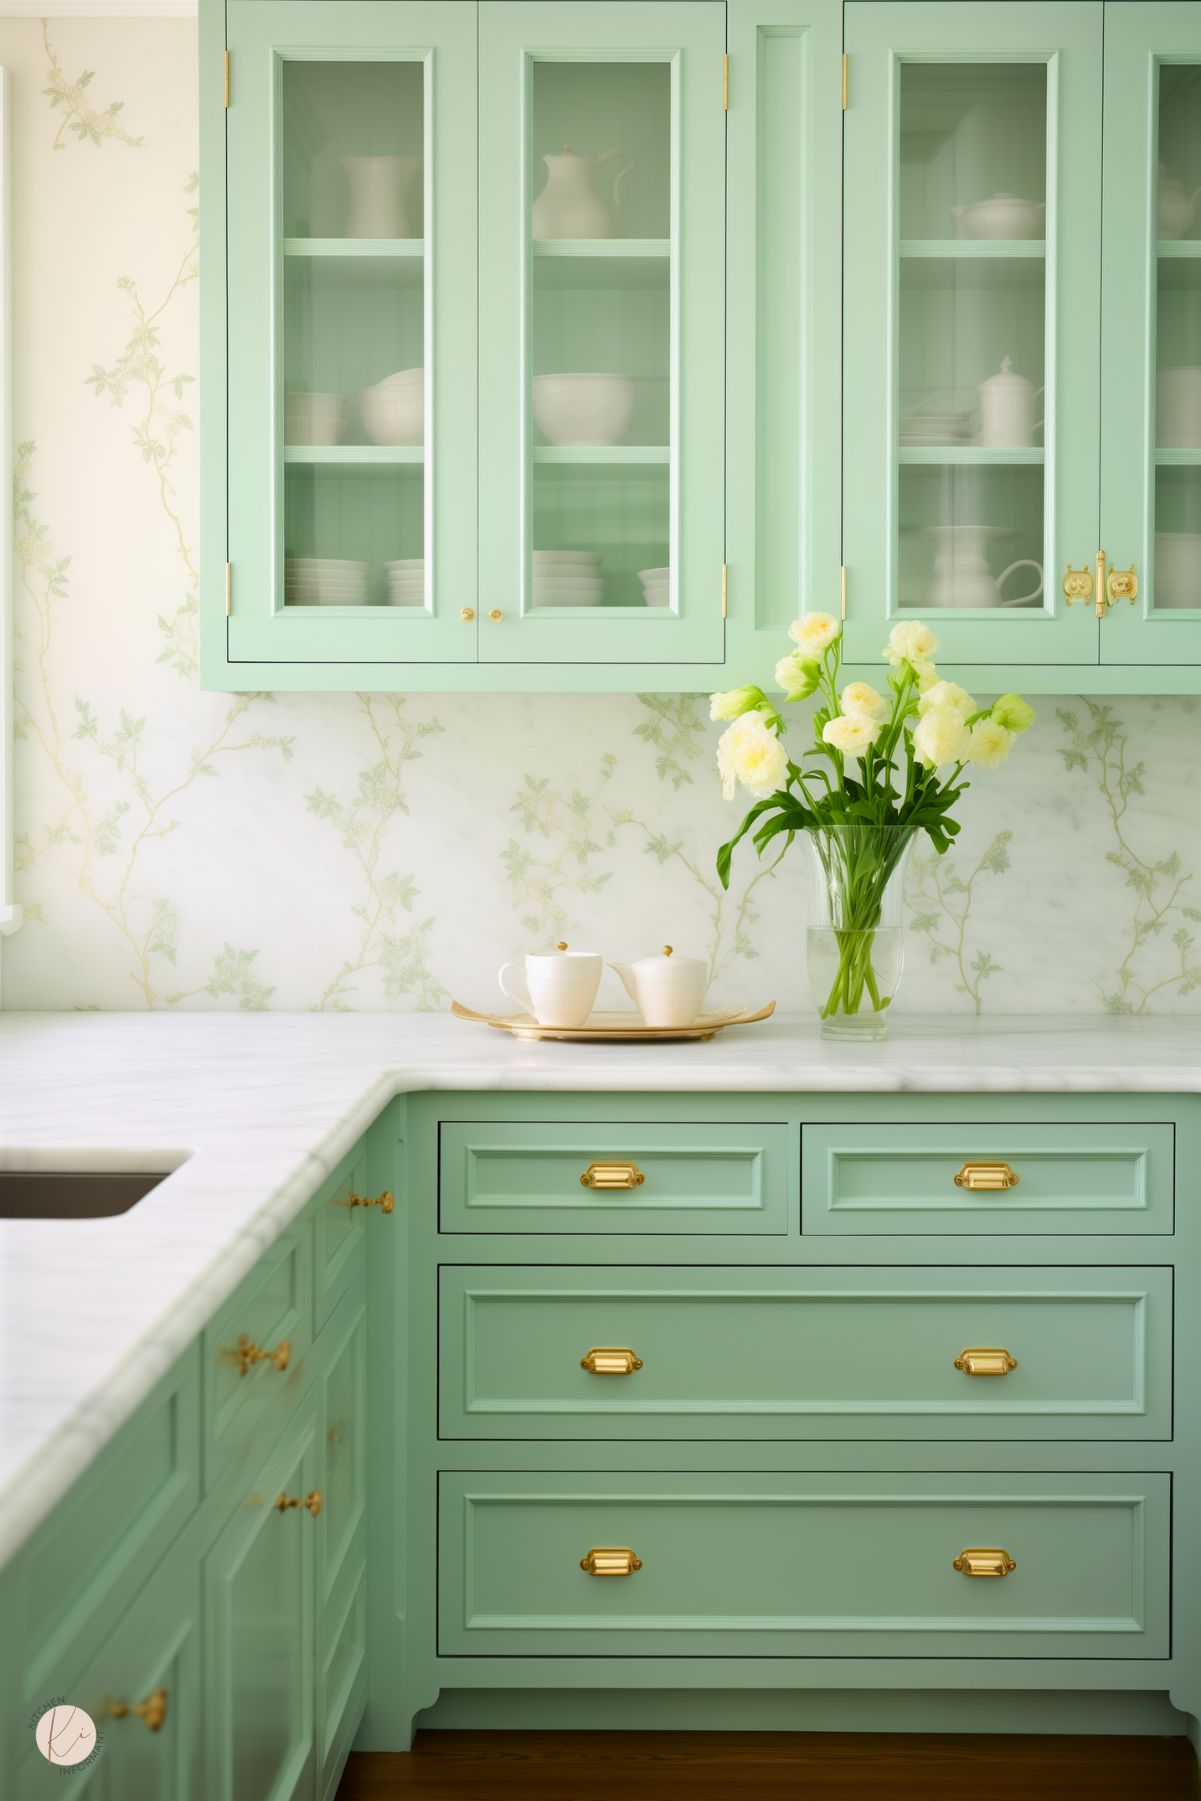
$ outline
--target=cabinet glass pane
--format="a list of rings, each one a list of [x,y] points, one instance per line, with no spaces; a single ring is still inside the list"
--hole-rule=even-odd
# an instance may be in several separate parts
[[[423,67],[418,62],[288,61],[282,65],[282,210],[283,222],[281,432],[283,448],[284,606],[428,605],[424,568],[426,496],[424,475],[429,386],[427,366]]]
[[[896,359],[898,591],[901,608],[998,609],[1043,607],[1046,528],[1043,394],[1047,372],[1047,270],[1045,239],[1047,84],[1045,63],[904,61],[900,68],[899,261]]]
[[[1153,402],[1155,425],[1155,525],[1151,603],[1154,609],[1201,609],[1201,64],[1163,63],[1159,67],[1158,177],[1156,193],[1157,281],[1156,375]]]
[[[570,612],[605,607],[645,612],[676,606],[671,576],[674,345],[672,71],[667,63],[534,61],[531,111],[529,425],[530,462],[524,608]]]

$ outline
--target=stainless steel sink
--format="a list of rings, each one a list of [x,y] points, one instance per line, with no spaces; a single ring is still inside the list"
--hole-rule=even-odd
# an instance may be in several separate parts
[[[33,1170],[0,1170],[0,1220],[31,1219],[91,1219],[124,1214],[166,1178],[166,1170],[152,1173]]]

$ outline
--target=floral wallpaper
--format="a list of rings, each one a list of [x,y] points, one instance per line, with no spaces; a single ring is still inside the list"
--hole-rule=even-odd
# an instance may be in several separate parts
[[[716,738],[703,697],[209,696],[197,683],[197,213],[194,21],[59,19],[0,21],[0,60],[13,72],[16,217],[16,869],[26,925],[3,944],[3,1004],[12,1008],[444,1008],[453,995],[477,1007],[499,1004],[494,971],[508,956],[562,938],[625,958],[667,942],[708,959],[714,1001],[804,1007],[805,869],[795,852],[779,865],[740,855],[729,894],[716,881],[713,853],[740,814],[721,800],[713,759]],[[1040,702],[1038,723],[1008,764],[969,796],[957,850],[940,860],[920,847],[911,865],[909,964],[899,1010],[1201,1012],[1201,825],[1193,768],[1201,711],[1191,699]]]

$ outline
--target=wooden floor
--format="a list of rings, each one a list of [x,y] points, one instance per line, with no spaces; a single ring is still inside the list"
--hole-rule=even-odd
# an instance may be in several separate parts
[[[428,1732],[419,1734],[412,1755],[360,1754],[351,1757],[336,1801],[647,1801],[1087,1801],[1194,1801],[1198,1794],[1197,1766],[1187,1740],[1163,1738],[705,1733]]]

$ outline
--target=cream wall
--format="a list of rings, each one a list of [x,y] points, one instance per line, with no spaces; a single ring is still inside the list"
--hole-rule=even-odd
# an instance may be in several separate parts
[[[667,942],[710,958],[717,1000],[808,1004],[803,968],[805,893],[799,857],[770,875],[743,857],[728,898],[716,888],[712,854],[738,815],[721,801],[712,766],[715,733],[701,699],[648,696],[600,699],[325,696],[229,698],[200,694],[196,676],[196,129],[194,20],[0,20],[0,56],[14,83],[16,436],[20,445],[16,552],[16,882],[28,923],[3,945],[3,1004],[13,1008],[271,1007],[442,1008],[450,996],[491,1005],[498,962],[561,936],[624,956]],[[1196,780],[1201,718],[1196,702],[1120,700],[1105,708],[1068,698],[1042,702],[1039,723],[1004,770],[983,776],[965,804],[961,849],[940,863],[921,857],[912,887],[913,929],[900,1007],[956,1011],[1201,1010],[1201,818]]]

